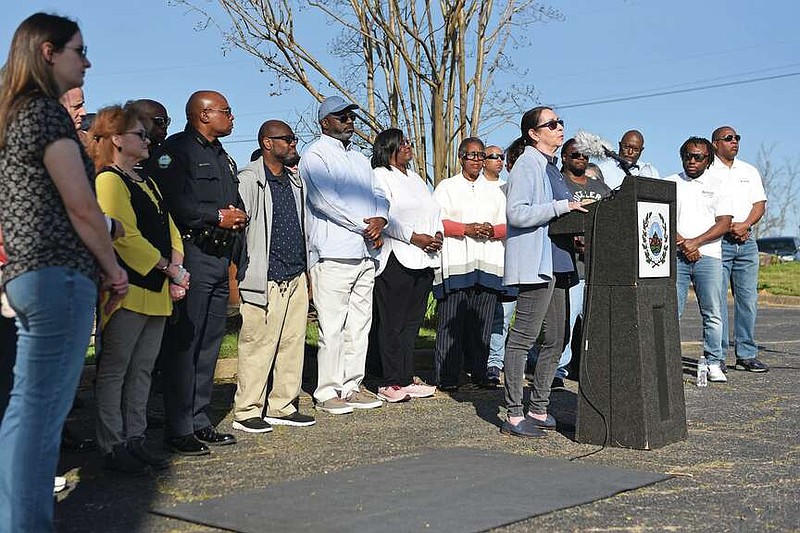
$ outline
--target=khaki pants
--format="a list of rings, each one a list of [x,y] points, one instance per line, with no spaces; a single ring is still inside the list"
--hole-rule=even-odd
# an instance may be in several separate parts
[[[281,417],[290,415],[296,411],[293,403],[300,393],[304,358],[306,325],[308,308],[308,294],[306,277],[304,273],[287,282],[268,282],[268,305],[266,310],[242,301],[240,308],[243,322],[238,341],[238,384],[235,396],[234,419],[240,421],[262,416]],[[272,386],[267,395],[267,385],[271,375]]]

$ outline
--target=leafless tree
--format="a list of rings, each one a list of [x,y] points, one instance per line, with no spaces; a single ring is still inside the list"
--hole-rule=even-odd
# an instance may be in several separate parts
[[[528,45],[534,23],[563,19],[561,12],[532,0],[441,0],[437,2],[405,0],[218,0],[198,5],[203,0],[173,0],[202,14],[208,25],[218,26],[228,45],[239,48],[259,59],[277,77],[268,90],[273,96],[298,85],[319,100],[337,93],[360,105],[363,125],[357,132],[363,141],[370,142],[374,134],[387,127],[399,127],[415,139],[415,164],[422,177],[437,182],[455,172],[455,147],[464,138],[492,130],[511,119],[516,120],[522,109],[531,106],[536,94],[532,84],[526,82],[496,87],[496,76],[503,71],[524,80],[528,72],[517,72],[511,53]],[[337,29],[327,52],[313,51],[320,35],[332,26]],[[323,18],[330,26],[318,24]]]
[[[754,228],[755,237],[760,237],[784,234],[788,232],[793,235],[797,234],[798,222],[798,208],[797,203],[800,198],[800,163],[796,160],[786,159],[781,162],[776,162],[773,152],[775,147],[761,144],[756,159],[756,165],[761,175],[766,195],[768,199],[766,212],[761,220]]]

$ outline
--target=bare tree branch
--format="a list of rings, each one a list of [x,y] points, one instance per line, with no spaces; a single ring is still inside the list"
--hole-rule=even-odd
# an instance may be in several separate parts
[[[225,48],[235,47],[260,60],[264,70],[276,75],[269,85],[269,95],[276,95],[297,85],[319,101],[335,93],[360,105],[359,144],[370,143],[373,135],[388,126],[401,128],[415,139],[414,163],[423,178],[436,182],[455,173],[457,167],[456,146],[466,136],[492,131],[519,115],[520,105],[529,104],[537,95],[530,85],[517,88],[494,86],[499,72],[518,74],[508,51],[524,47],[529,41],[533,23],[563,19],[561,13],[534,0],[354,0],[172,0],[204,18],[200,28],[214,27],[223,35]],[[321,28],[300,24],[299,13],[325,18],[336,31],[329,38],[328,56],[315,52]]]
[[[792,235],[797,234],[798,224],[798,218],[797,201],[800,196],[800,160],[785,160],[781,163],[776,163],[773,155],[775,146],[767,146],[762,144],[759,148],[756,159],[756,165],[761,175],[764,188],[768,199],[766,212],[760,221],[753,228],[755,237],[778,235],[788,232]]]

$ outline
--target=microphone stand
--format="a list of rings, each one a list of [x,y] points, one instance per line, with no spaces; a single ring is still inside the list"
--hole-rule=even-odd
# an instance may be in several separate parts
[[[626,176],[632,176],[630,169],[633,163],[631,163],[620,156],[615,152],[604,146],[603,148],[606,156],[615,160],[619,164],[620,168],[624,171]]]

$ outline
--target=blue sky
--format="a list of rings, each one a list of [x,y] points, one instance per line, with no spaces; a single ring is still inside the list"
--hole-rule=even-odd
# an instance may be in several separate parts
[[[777,161],[800,158],[800,131],[797,126],[800,80],[800,36],[796,28],[800,4],[791,0],[778,0],[758,5],[742,0],[671,1],[629,0],[575,0],[549,3],[564,13],[566,21],[532,26],[532,49],[518,51],[518,62],[539,90],[541,104],[555,105],[567,125],[567,136],[582,127],[615,142],[625,130],[636,128],[644,132],[646,149],[642,159],[654,163],[663,176],[680,170],[677,148],[690,135],[709,136],[715,127],[730,123],[743,137],[739,157],[754,163],[760,145],[770,146]],[[231,154],[242,166],[256,145],[255,134],[263,119],[280,118],[294,124],[301,114],[312,118],[316,108],[312,98],[300,92],[280,97],[267,96],[272,75],[261,72],[256,60],[237,50],[222,51],[223,40],[215,28],[197,31],[198,16],[159,0],[132,2],[85,0],[68,4],[49,0],[29,0],[4,6],[0,27],[0,50],[4,59],[13,31],[21,20],[39,10],[67,15],[79,21],[93,66],[87,74],[85,88],[89,110],[134,98],[149,97],[164,102],[173,118],[170,133],[184,128],[183,107],[189,94],[198,89],[215,89],[226,95],[236,116],[234,133],[224,141]],[[515,123],[486,135],[487,142],[505,146],[519,133]],[[716,88],[601,104],[605,100],[712,86]],[[335,28],[314,23],[320,49],[336,34]],[[740,82],[769,76],[775,79],[746,83]]]

